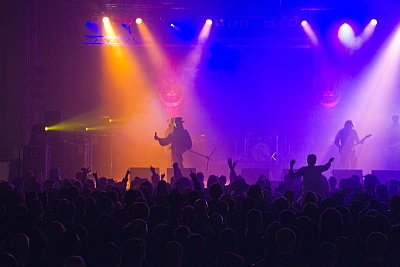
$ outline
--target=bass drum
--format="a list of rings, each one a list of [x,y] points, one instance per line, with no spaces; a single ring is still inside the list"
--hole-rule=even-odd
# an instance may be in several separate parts
[[[271,151],[269,147],[266,143],[258,143],[252,147],[251,154],[252,160],[254,160],[256,162],[266,162],[270,159],[271,155]]]
[[[257,132],[249,134],[249,138],[247,140],[248,156],[249,160],[260,163],[268,162],[276,151],[277,143],[277,137],[275,134],[268,132]]]

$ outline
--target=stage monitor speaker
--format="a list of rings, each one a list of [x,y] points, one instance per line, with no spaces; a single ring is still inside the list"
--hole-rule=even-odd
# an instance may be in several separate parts
[[[372,169],[371,174],[376,176],[380,181],[383,185],[384,184],[390,179],[395,179],[399,181],[400,181],[400,170],[373,170]]]
[[[136,177],[140,177],[140,178],[144,179],[144,178],[150,181],[151,181],[151,178],[152,174],[150,170],[150,166],[148,167],[131,167],[130,170],[130,180],[132,180]],[[154,167],[157,174],[159,174],[161,177],[160,171],[158,167]]]
[[[60,142],[55,142],[51,144],[51,156],[52,154],[51,161],[51,168],[59,168],[61,171],[62,175],[64,175],[66,170],[66,152],[67,142],[65,141],[58,141]]]
[[[360,182],[362,182],[363,176],[363,172],[362,170],[354,169],[347,170],[343,169],[334,169],[332,172],[332,176],[334,176],[337,180],[338,182],[343,179],[347,179],[353,176],[354,175],[358,176],[360,178]],[[326,175],[328,179],[330,177]]]
[[[267,178],[271,180],[272,178],[271,172],[270,169],[256,168],[243,168],[241,171],[241,176],[243,176],[248,184],[250,185],[255,184],[258,179],[260,175],[264,175]]]
[[[97,171],[99,175],[107,177],[112,177],[112,135],[91,135],[91,168],[93,171]]]
[[[182,169],[181,170],[182,174],[185,178],[186,177],[190,178],[190,173],[191,169],[195,174],[196,172],[196,168],[184,168]],[[171,182],[171,178],[174,176],[174,172],[173,168],[167,168],[167,181],[170,182]]]
[[[36,146],[30,145],[23,147],[23,172],[30,170],[32,171],[34,175],[39,181],[43,182],[47,180],[49,175],[51,159],[51,146]]]
[[[9,177],[11,161],[4,161],[0,160],[0,181],[9,181]]]

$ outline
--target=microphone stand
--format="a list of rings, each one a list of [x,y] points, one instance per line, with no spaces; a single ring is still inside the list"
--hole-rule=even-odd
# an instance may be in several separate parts
[[[207,156],[197,152],[190,149],[187,151],[189,151],[195,154],[205,158],[207,159],[206,171],[208,171],[209,162],[211,159],[212,154],[216,151],[216,148],[213,148],[215,149],[211,152],[209,156]]]

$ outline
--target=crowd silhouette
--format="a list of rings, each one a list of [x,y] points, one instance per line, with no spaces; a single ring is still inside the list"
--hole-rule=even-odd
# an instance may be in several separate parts
[[[58,169],[53,169],[48,180],[41,183],[28,171],[18,178],[0,183],[0,266],[102,266],[107,267],[144,266],[187,267],[204,266],[258,266],[400,266],[400,207],[399,180],[391,179],[385,184],[381,184],[378,177],[371,175],[363,177],[353,176],[339,181],[334,177],[325,177],[321,172],[329,168],[332,159],[323,167],[316,166],[313,154],[307,167],[298,173],[292,171],[274,188],[271,181],[262,174],[254,184],[249,184],[235,170],[237,163],[229,159],[227,163],[230,173],[229,177],[212,175],[205,179],[203,172],[191,173],[189,178],[183,176],[178,165],[174,163],[174,177],[168,182],[151,167],[148,177],[130,177],[129,170],[121,181],[103,177],[88,168],[82,168],[74,178],[64,177]],[[300,179],[291,179],[303,175],[307,179],[307,168],[318,169],[319,180],[327,190],[321,191],[322,185],[315,187]]]

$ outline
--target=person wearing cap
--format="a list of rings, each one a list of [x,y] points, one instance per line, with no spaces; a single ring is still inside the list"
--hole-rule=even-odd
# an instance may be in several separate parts
[[[347,120],[345,123],[343,128],[338,131],[335,138],[335,144],[339,149],[341,159],[342,169],[353,169],[357,168],[357,155],[355,149],[355,145],[360,142],[358,135],[351,120]]]
[[[181,117],[176,117],[173,121],[174,123],[172,132],[168,134],[165,138],[158,137],[156,132],[153,138],[158,141],[161,146],[166,146],[170,145],[172,163],[178,163],[179,168],[183,169],[183,153],[192,148],[192,141],[189,133],[183,126],[183,121]]]

